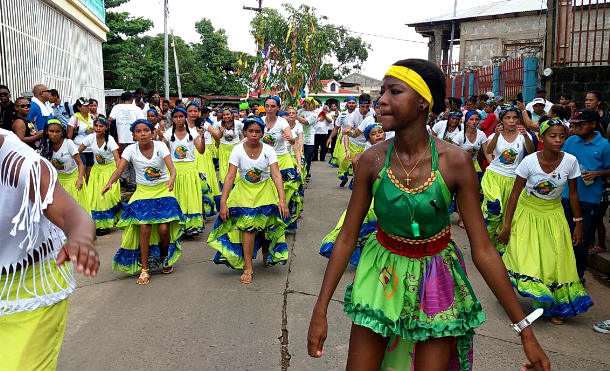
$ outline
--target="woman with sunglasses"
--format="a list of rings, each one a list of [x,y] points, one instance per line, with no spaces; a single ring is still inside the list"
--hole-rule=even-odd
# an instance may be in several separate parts
[[[15,111],[13,115],[12,126],[12,130],[22,141],[35,150],[40,148],[43,131],[38,131],[33,123],[31,123],[27,118],[28,113],[29,115],[31,105],[27,98],[23,97],[19,97],[15,103]]]

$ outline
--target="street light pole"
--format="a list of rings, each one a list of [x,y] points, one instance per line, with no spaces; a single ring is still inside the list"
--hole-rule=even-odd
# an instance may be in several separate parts
[[[453,16],[451,26],[451,36],[449,49],[448,54],[448,75],[452,75],[452,58],[454,39],[454,33],[455,21],[457,5],[457,0],[454,1],[454,5]],[[442,57],[441,55],[441,59],[442,61]]]
[[[164,0],[164,95],[166,100],[169,101],[169,65],[168,58],[169,60],[168,53],[169,53],[168,46],[168,28],[167,30],[168,24],[168,0]]]
[[[178,96],[181,101],[182,99],[182,95],[181,84],[179,68],[178,59],[176,51],[175,42],[175,38],[173,32],[173,30],[171,30],[172,36],[172,43],[171,45],[173,49],[173,53],[175,66],[177,82]]]

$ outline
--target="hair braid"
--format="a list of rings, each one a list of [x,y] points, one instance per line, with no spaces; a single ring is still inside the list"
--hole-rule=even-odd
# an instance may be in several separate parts
[[[170,141],[175,141],[175,135],[176,125],[177,124],[173,123],[172,128],[172,135]]]
[[[107,128],[104,133],[105,142],[104,151],[107,151],[108,147],[109,133],[109,132],[108,128]]]

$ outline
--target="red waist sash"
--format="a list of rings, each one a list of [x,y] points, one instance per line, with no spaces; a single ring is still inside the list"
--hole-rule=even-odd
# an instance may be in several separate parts
[[[425,239],[419,240],[408,239],[400,236],[388,234],[382,230],[377,223],[377,232],[376,237],[379,243],[388,250],[398,255],[414,258],[419,258],[425,256],[429,256],[436,255],[447,247],[448,243],[452,240],[450,230],[450,225],[437,234],[431,237]]]

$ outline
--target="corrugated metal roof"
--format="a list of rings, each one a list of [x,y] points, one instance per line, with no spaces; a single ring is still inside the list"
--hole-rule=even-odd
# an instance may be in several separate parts
[[[538,11],[547,9],[546,0],[506,0],[457,11],[456,12],[455,20],[499,15],[506,14],[523,12]],[[411,26],[416,24],[433,23],[448,21],[453,19],[453,12],[447,14],[407,24]]]

